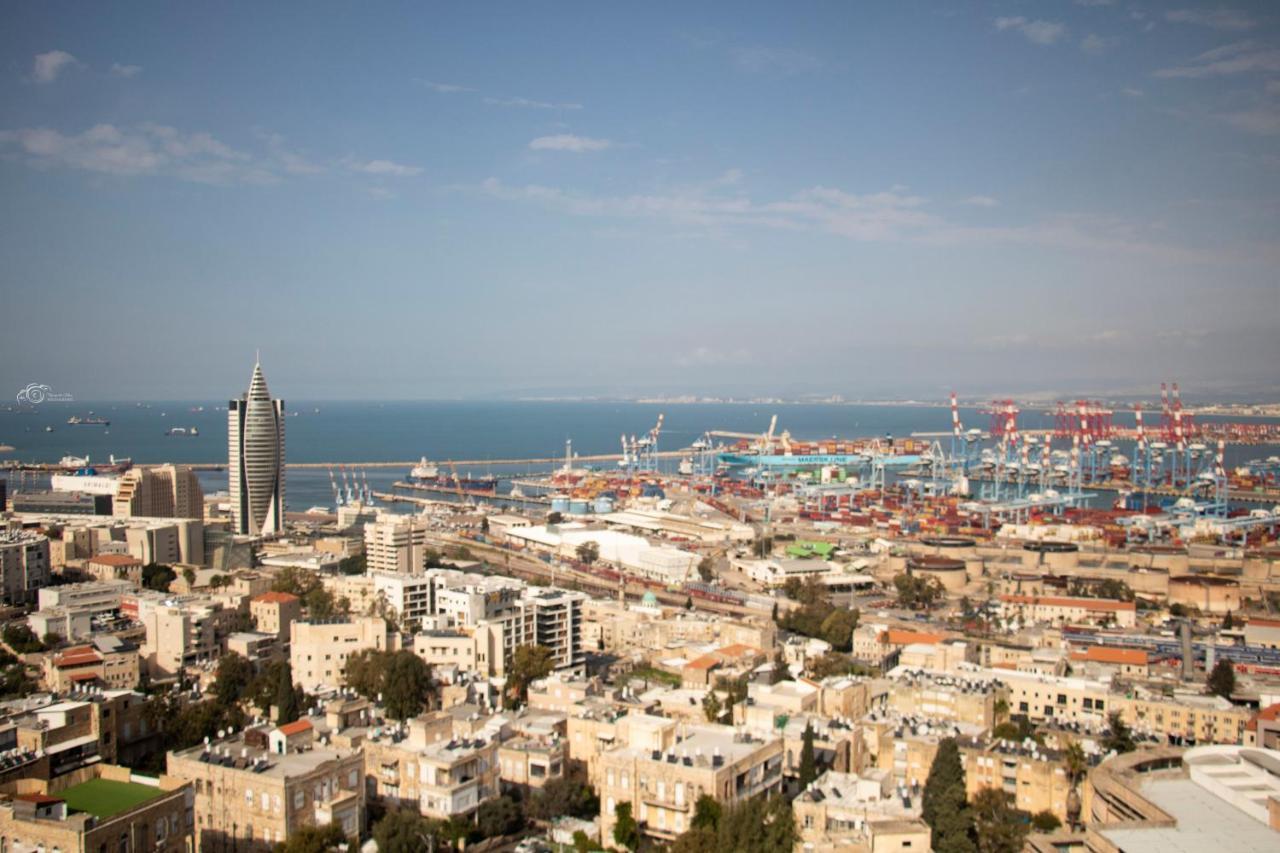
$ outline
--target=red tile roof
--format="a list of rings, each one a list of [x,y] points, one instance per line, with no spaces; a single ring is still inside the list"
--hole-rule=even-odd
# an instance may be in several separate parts
[[[30,802],[41,805],[65,802],[62,798],[36,793],[29,793],[25,794],[15,794],[14,799]]]
[[[258,596],[251,600],[255,603],[276,603],[283,604],[293,602],[300,601],[299,596],[284,592],[271,591]]]
[[[100,663],[104,658],[92,646],[83,645],[66,649],[55,657],[55,666],[61,668]]]
[[[880,635],[879,640],[883,643],[896,646],[903,646],[913,644],[924,644],[933,645],[941,643],[945,638],[942,634],[921,632],[899,629],[890,629]]]
[[[1072,597],[1046,597],[1027,595],[1002,595],[1000,600],[1011,604],[1040,605],[1053,607],[1074,608],[1096,611],[1136,611],[1136,603],[1107,599],[1099,599]]]
[[[686,669],[705,670],[709,670],[723,662],[713,654],[707,654],[687,663],[684,668]]]
[[[1076,652],[1071,655],[1071,659],[1083,661],[1119,665],[1130,665],[1145,666],[1149,665],[1149,657],[1147,652],[1142,650],[1093,645],[1083,652]]]
[[[293,722],[279,727],[279,731],[286,736],[290,736],[308,731],[312,729],[312,724],[306,719]]]
[[[143,566],[142,561],[134,557],[128,555],[108,554],[100,554],[90,558],[88,562],[99,564],[120,567]]]

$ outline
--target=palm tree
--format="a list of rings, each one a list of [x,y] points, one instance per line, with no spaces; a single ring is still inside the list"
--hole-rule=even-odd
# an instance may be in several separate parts
[[[1068,795],[1067,811],[1069,825],[1073,828],[1078,827],[1082,804],[1079,792],[1079,784],[1086,776],[1089,768],[1088,759],[1082,747],[1078,741],[1070,741],[1063,751],[1063,759],[1068,777],[1072,787]]]

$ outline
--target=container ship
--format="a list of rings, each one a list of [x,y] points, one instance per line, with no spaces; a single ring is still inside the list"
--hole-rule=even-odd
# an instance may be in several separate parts
[[[110,421],[104,418],[91,416],[83,418],[73,415],[65,422],[69,425],[83,425],[106,426],[110,426]]]

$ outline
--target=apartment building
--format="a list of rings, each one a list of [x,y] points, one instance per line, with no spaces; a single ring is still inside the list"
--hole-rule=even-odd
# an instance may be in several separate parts
[[[504,788],[518,788],[523,790],[540,789],[550,781],[564,776],[567,768],[568,758],[568,748],[565,740],[553,735],[548,737],[519,736],[503,741],[498,748],[499,777]]]
[[[301,618],[302,612],[302,605],[300,597],[284,592],[270,591],[253,597],[249,603],[249,612],[259,633],[274,634],[282,645],[290,640],[290,629],[293,622]]]
[[[43,535],[20,530],[0,532],[0,603],[11,606],[24,606],[37,601],[38,590],[48,584],[51,570],[49,539]]]
[[[826,771],[792,802],[801,850],[836,850],[848,853],[917,853],[931,849],[931,830],[920,817],[919,797],[908,806],[895,788],[892,776],[883,770],[870,770],[860,774]]]
[[[445,820],[470,814],[484,802],[500,795],[499,776],[498,739],[491,735],[481,734],[473,737],[452,738],[448,741],[433,743],[420,750],[418,761],[419,804],[421,813],[430,818]]]
[[[1008,690],[997,680],[983,677],[918,670],[903,666],[890,673],[891,683],[888,695],[888,707],[899,714],[920,716],[943,721],[962,721],[990,728],[995,722],[995,705],[1002,699],[1007,699]]]
[[[390,631],[386,620],[374,616],[308,621],[293,621],[290,627],[290,659],[294,681],[305,690],[312,692],[322,687],[338,687],[344,683],[344,668],[350,656],[362,650],[393,651],[398,650],[399,634]]]
[[[781,790],[784,760],[782,739],[775,736],[764,737],[718,725],[689,726],[662,718],[644,717],[629,722],[627,741],[600,753],[595,777],[601,800],[601,830],[603,838],[612,838],[618,803],[629,802],[643,834],[660,841],[671,841],[688,828],[697,799],[705,794],[724,805]]]
[[[202,519],[204,498],[198,477],[191,467],[168,464],[152,467],[134,467],[124,473],[119,479],[113,502],[113,515],[118,518],[148,517]]]
[[[44,681],[50,690],[61,693],[80,688],[96,687],[114,690],[130,690],[138,686],[140,674],[140,656],[138,648],[133,644],[120,641],[113,637],[98,638],[94,643],[69,647],[47,656],[44,660]]]
[[[965,771],[966,787],[970,800],[983,788],[995,788],[1009,793],[1016,808],[1032,814],[1045,811],[1053,813],[1065,826],[1068,822],[1067,807],[1068,797],[1073,787],[1060,753],[1040,746],[1031,746],[986,738],[961,738],[958,743]]]
[[[84,565],[84,571],[100,583],[116,580],[125,580],[136,588],[141,588],[143,563],[141,559],[128,554],[112,553],[100,553],[88,559]]]
[[[189,785],[165,775],[157,779],[134,776],[128,768],[103,763],[48,781],[29,779],[19,781],[16,793],[0,795],[0,838],[6,851],[25,853],[32,851],[56,851],[60,853],[88,853],[146,851],[161,853],[187,853],[192,842],[193,822],[188,804]],[[69,800],[78,802],[91,784],[94,797],[99,803],[117,799],[122,806],[99,814],[69,808]]]
[[[195,847],[205,853],[227,850],[268,853],[302,827],[338,823],[354,843],[358,840],[364,824],[363,756],[360,749],[325,745],[315,741],[315,726],[305,719],[275,729],[251,728],[207,744],[167,754],[167,774],[192,783],[195,797]]]
[[[176,675],[185,667],[217,661],[223,651],[225,638],[233,631],[238,612],[209,596],[168,596],[146,590],[122,596],[121,613],[142,622],[147,636],[140,650],[153,676],[166,677]]]
[[[378,520],[364,524],[363,536],[367,569],[371,572],[420,573],[426,569],[427,536],[428,526],[427,521],[409,516],[380,516]]]

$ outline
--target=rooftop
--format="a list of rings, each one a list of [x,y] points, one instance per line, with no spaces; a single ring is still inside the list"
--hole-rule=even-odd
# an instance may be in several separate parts
[[[143,803],[161,796],[166,792],[150,785],[96,778],[63,790],[59,796],[66,801],[69,810],[90,813],[102,820],[127,811]]]

